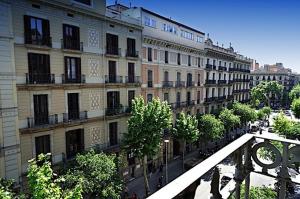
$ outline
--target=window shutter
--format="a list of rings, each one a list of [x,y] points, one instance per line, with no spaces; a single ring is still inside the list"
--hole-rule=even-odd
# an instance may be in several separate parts
[[[24,38],[26,44],[30,44],[32,43],[31,32],[30,21],[31,17],[27,15],[24,15],[24,36],[25,40]]]
[[[51,45],[50,40],[50,29],[49,20],[42,20],[42,24],[43,36],[43,44],[49,46]]]

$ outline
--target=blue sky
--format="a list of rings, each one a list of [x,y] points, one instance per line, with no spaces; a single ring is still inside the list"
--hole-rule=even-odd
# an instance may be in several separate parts
[[[281,62],[286,66],[300,73],[300,0],[183,0],[118,0],[118,2],[129,6],[130,1],[132,6],[141,6],[152,11],[197,29],[206,33],[209,33],[214,42],[218,41],[219,44],[223,44],[228,47],[230,41],[235,50],[258,61],[260,65]],[[107,0],[107,5],[113,4],[115,0]]]

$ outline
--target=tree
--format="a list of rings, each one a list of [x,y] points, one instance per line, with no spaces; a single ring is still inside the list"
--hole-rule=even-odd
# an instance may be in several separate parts
[[[272,110],[270,107],[266,106],[262,108],[261,110],[268,118],[271,114]]]
[[[209,114],[204,114],[206,115],[199,116],[198,119],[198,128],[200,133],[201,133],[203,140],[205,144],[209,141],[211,140],[220,139],[223,135],[225,129],[223,123],[213,115]]]
[[[51,167],[51,163],[48,161],[49,155],[40,154],[37,161],[33,159],[29,161],[28,176],[27,174],[28,180],[29,188],[31,196],[30,198],[35,199],[42,199],[40,198],[49,199],[81,199],[82,197],[81,192],[82,194],[82,187],[80,182],[74,186],[75,188],[63,190],[60,185],[64,180],[64,178],[56,178],[55,180],[55,175]]]
[[[75,166],[64,175],[66,187],[72,187],[77,184],[81,181],[82,183],[83,191],[86,196],[90,198],[116,199],[119,198],[122,188],[123,184],[118,173],[117,168],[116,161],[117,159],[115,155],[107,155],[102,152],[96,154],[94,150],[91,150],[85,154],[80,154],[76,156],[75,162]]]
[[[266,116],[266,115],[262,110],[258,110],[257,113],[257,119],[260,120],[264,120]]]
[[[252,199],[267,199],[276,198],[277,196],[277,195],[276,191],[271,188],[263,186],[261,187],[257,187],[251,186],[249,192],[249,198]],[[241,187],[241,192],[240,196],[241,198],[245,198],[245,186],[243,183]],[[236,199],[235,194],[233,194],[228,198],[232,199]]]
[[[274,118],[274,122],[273,126],[275,133],[277,133],[281,135],[286,135],[286,132],[290,132],[292,127],[292,122],[286,117],[285,116],[283,112],[281,111],[278,115],[278,116]]]
[[[292,101],[296,99],[300,98],[300,84],[296,84],[298,85],[294,86],[292,90],[290,91],[289,96],[290,100]]]
[[[223,122],[224,126],[225,129],[227,134],[228,134],[231,129],[239,125],[240,125],[241,121],[240,122],[240,117],[238,116],[233,114],[233,111],[226,108],[220,112],[219,119]]]
[[[12,190],[13,186],[13,182],[12,180],[8,180],[0,178],[0,198],[3,199],[11,199],[16,198],[15,195]]]
[[[292,103],[291,108],[296,118],[300,118],[300,98],[296,99],[294,99]]]
[[[161,143],[164,129],[170,129],[172,122],[172,113],[170,108],[167,102],[162,102],[156,98],[147,104],[146,105],[142,97],[138,97],[133,100],[131,116],[128,121],[128,133],[124,134],[123,148],[127,151],[131,151],[135,157],[137,157],[140,162],[143,166],[143,170],[144,180],[145,186],[146,196],[148,196],[150,192],[149,185],[147,177],[147,157],[152,157],[157,154],[160,148]]]
[[[238,103],[240,102],[235,102],[232,109],[234,114],[239,116],[242,124],[246,124],[248,122],[253,122],[257,119],[257,115],[254,109],[252,109],[249,105]]]
[[[257,106],[258,104],[263,103],[267,105],[268,106],[270,106],[270,101],[271,97],[276,96],[281,99],[281,95],[283,91],[283,86],[277,82],[275,81],[264,81],[259,84],[251,89],[250,94],[251,98],[251,102],[253,106]]]
[[[183,148],[182,155],[183,153],[183,170],[184,168],[184,155],[186,142],[189,143],[195,142],[199,137],[198,122],[198,121],[195,116],[187,115],[185,113],[181,112],[179,115],[178,119],[176,121],[175,127],[174,127],[172,132],[175,138],[181,140]]]

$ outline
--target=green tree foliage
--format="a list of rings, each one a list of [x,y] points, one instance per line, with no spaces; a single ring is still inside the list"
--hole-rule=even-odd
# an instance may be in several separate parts
[[[3,199],[11,199],[16,198],[16,196],[13,192],[12,190],[13,186],[13,182],[12,180],[8,180],[0,178],[0,198]]]
[[[252,187],[254,186],[250,187],[249,196],[250,199],[272,199],[277,198],[277,194],[276,191],[271,188],[263,186],[264,187]],[[245,186],[244,183],[241,187],[241,198],[245,198]],[[230,197],[230,199],[234,199],[236,198],[234,194],[233,193]]]
[[[269,106],[270,106],[270,97],[272,96],[276,96],[280,99],[283,91],[283,86],[277,82],[275,81],[264,81],[259,84],[251,89],[250,93],[251,99],[251,104],[254,106],[256,106],[262,102]]]
[[[257,119],[262,120],[264,120],[266,116],[266,115],[262,110],[258,110],[257,113]]]
[[[257,119],[257,115],[254,109],[252,109],[249,105],[238,103],[240,102],[235,102],[232,109],[234,114],[239,116],[242,124],[246,124],[248,122],[253,122]]]
[[[117,167],[116,163],[117,159],[115,155],[107,155],[103,153],[97,153],[93,150],[91,150],[85,154],[80,154],[76,156],[75,162],[75,166],[64,175],[66,187],[73,187],[78,183],[82,182],[83,191],[85,195],[90,198],[103,198],[115,199],[120,198],[120,194],[122,190],[122,186],[123,184],[117,171]]]
[[[277,133],[281,135],[286,135],[286,133],[290,131],[292,126],[292,122],[286,117],[285,116],[283,112],[281,112],[277,115],[278,116],[274,118],[273,128],[274,128],[275,133]]]
[[[236,126],[240,125],[241,121],[240,122],[240,117],[234,114],[233,111],[226,108],[220,112],[219,119],[222,121],[227,132],[231,130],[231,128],[238,127]]]
[[[266,106],[262,108],[261,110],[268,118],[271,114],[272,110],[270,107]]]
[[[186,142],[189,143],[191,143],[197,141],[199,137],[198,122],[198,121],[195,116],[188,115],[182,112],[179,115],[178,119],[176,121],[175,127],[173,128],[172,133],[176,139],[182,140],[181,141],[183,145],[183,169],[184,167],[184,155]]]
[[[63,178],[59,178],[55,179],[55,175],[51,167],[51,163],[48,160],[48,156],[41,153],[38,157],[38,162],[34,159],[29,161],[28,176],[27,174],[28,180],[29,188],[32,199],[42,199],[40,198],[47,199],[78,199],[82,198],[82,188],[81,183],[75,184],[75,188],[71,189],[63,190],[60,185],[64,180]]]
[[[223,123],[213,115],[209,114],[207,114],[200,116],[198,119],[198,127],[199,131],[201,134],[204,142],[210,141],[211,140],[220,139],[223,135],[225,129]]]
[[[290,100],[292,101],[296,99],[300,98],[300,84],[296,84],[298,85],[294,86],[292,90],[290,91],[289,96]]]
[[[300,98],[296,99],[294,99],[292,103],[291,108],[296,118],[300,118]]]
[[[127,151],[131,151],[139,160],[143,166],[143,172],[145,184],[145,189],[147,197],[150,192],[149,185],[147,177],[147,157],[153,157],[159,151],[164,129],[170,129],[172,122],[172,113],[170,108],[167,102],[162,102],[156,98],[147,104],[146,105],[142,97],[138,97],[133,100],[131,116],[128,121],[128,133],[124,133],[124,139],[123,148]]]

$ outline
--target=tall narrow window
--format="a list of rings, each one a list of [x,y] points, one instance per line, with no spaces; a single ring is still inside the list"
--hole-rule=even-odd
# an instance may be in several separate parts
[[[169,93],[164,93],[164,101],[170,102],[169,101]]]
[[[191,57],[192,56],[188,55],[188,66],[191,66]]]
[[[152,48],[148,47],[148,61],[152,61]]]
[[[113,146],[118,144],[118,123],[116,122],[111,122],[113,123],[109,123],[109,138],[110,146]]]
[[[109,91],[111,92],[107,92],[107,107],[112,109],[117,108],[120,106],[120,92],[118,91]]]
[[[48,109],[48,95],[44,94],[40,94],[42,95],[35,95],[33,96],[34,104],[34,119],[35,125],[39,125],[48,124],[49,122],[48,116],[49,118]]]
[[[106,53],[109,54],[114,55],[118,55],[120,54],[118,44],[118,37],[119,36],[115,35],[109,33],[106,33]]]
[[[164,81],[167,82],[169,81],[169,75],[168,71],[165,71],[164,74]]]
[[[127,38],[127,56],[130,57],[137,57],[136,47],[136,43],[135,39],[129,38]]]
[[[51,152],[50,149],[50,135],[43,135],[45,136],[41,136],[35,137],[35,146],[36,152],[36,156],[37,158],[39,154],[46,154]]]
[[[181,63],[181,54],[179,52],[177,55],[177,64],[180,65]]]
[[[79,94],[77,93],[68,93],[68,116],[69,120],[72,120],[79,119]]]
[[[77,130],[73,130],[66,132],[66,148],[67,158],[71,158],[73,157],[78,153],[82,152],[84,149],[84,129],[75,129]]]
[[[148,70],[148,87],[153,87],[153,74],[152,70]]]
[[[147,102],[151,102],[153,98],[153,95],[151,94],[147,94]]]
[[[76,50],[80,50],[80,34],[79,27],[73,26],[74,25],[63,24],[63,47],[66,49]]]
[[[27,44],[42,45],[51,46],[50,29],[49,20],[47,20],[35,17],[24,15],[24,29],[25,43]]]
[[[132,101],[135,97],[135,91],[134,90],[130,90],[129,92],[128,90],[128,105],[130,109],[132,105]]]
[[[132,83],[136,82],[135,79],[135,67],[134,63],[130,63],[132,62],[128,63],[128,83]]]
[[[109,72],[108,78],[108,82],[111,83],[117,83],[117,76],[116,72],[117,74],[116,67],[116,61],[109,61],[108,64],[108,74]]]
[[[36,84],[49,83],[53,83],[54,79],[51,78],[50,71],[50,59],[49,55],[43,54],[32,53],[28,53],[28,67],[29,75],[28,73],[27,81],[30,83]]]
[[[65,57],[65,82],[68,83],[81,83],[81,59],[76,57]]]
[[[169,55],[168,57],[168,51],[165,51],[165,63],[169,63],[168,59]]]

